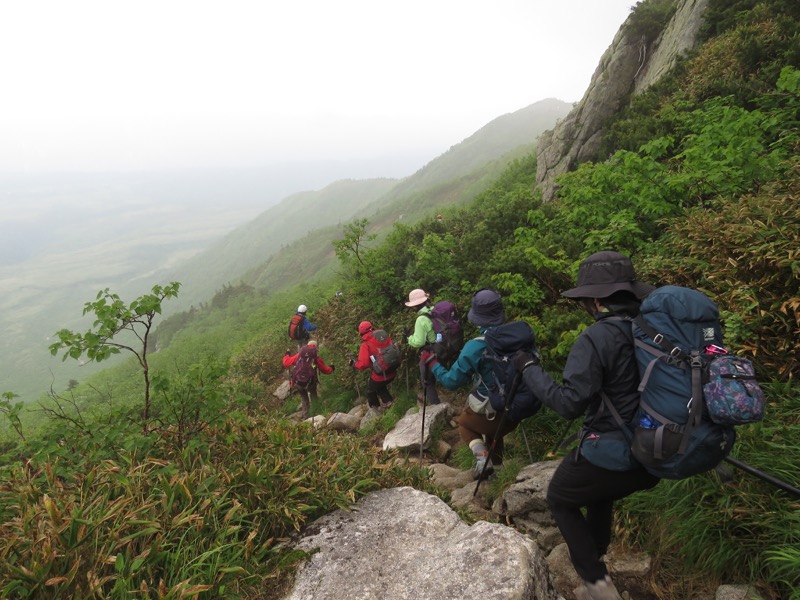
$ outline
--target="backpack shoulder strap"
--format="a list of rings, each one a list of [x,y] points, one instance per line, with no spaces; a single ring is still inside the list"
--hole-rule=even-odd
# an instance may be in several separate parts
[[[611,401],[610,397],[603,391],[601,391],[601,404],[592,422],[593,422],[602,414],[604,410],[608,410],[623,433],[628,441],[632,442],[633,436],[628,426],[624,422],[619,413]]]

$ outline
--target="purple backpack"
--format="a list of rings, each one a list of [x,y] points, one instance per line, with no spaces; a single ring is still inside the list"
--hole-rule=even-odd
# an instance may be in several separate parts
[[[435,303],[428,315],[431,319],[434,331],[437,335],[437,341],[434,347],[434,352],[438,360],[447,363],[455,360],[458,356],[464,343],[464,339],[459,312],[455,304],[446,300]]]

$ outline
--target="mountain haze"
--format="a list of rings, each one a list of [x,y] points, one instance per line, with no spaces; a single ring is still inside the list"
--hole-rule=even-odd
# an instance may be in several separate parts
[[[181,296],[169,309],[174,310],[208,300],[221,286],[241,279],[247,283],[272,290],[328,274],[333,255],[331,243],[339,233],[338,226],[358,218],[368,218],[377,229],[389,228],[396,220],[412,223],[432,210],[469,201],[503,171],[510,161],[534,149],[536,138],[569,112],[571,104],[553,99],[547,99],[497,118],[408,177],[399,180],[381,179],[337,181],[318,191],[300,192],[286,198],[245,225],[241,226],[208,249],[169,271],[161,280],[180,280],[183,285]]]
[[[297,189],[312,189],[334,173],[337,165],[347,174],[358,166],[332,161],[242,169],[228,174],[216,170],[13,178],[3,177],[6,213],[13,208],[8,199],[19,198],[18,209],[8,215],[25,214],[36,198],[46,207],[50,193],[73,197],[70,211],[45,228],[4,222],[7,248],[3,277],[2,325],[7,333],[0,347],[0,391],[12,391],[30,401],[50,388],[62,389],[70,378],[80,380],[110,363],[84,365],[49,357],[49,336],[62,327],[81,329],[88,325],[81,317],[82,305],[107,286],[125,300],[147,292],[153,283],[182,282],[180,298],[164,307],[171,313],[208,301],[222,286],[242,280],[267,289],[277,289],[331,272],[333,257],[331,242],[339,233],[339,225],[366,216],[378,227],[389,226],[400,218],[410,223],[438,206],[467,201],[480,191],[514,158],[532,150],[536,138],[570,110],[570,104],[550,99],[497,118],[407,178],[340,179],[315,191],[299,191],[278,201],[273,194],[293,181]],[[17,242],[11,235],[31,231],[49,244],[34,244],[22,236]],[[115,218],[113,208],[123,202],[127,209],[126,216]],[[361,166],[374,172],[382,163],[377,159]],[[61,235],[69,235],[71,253],[66,253]],[[220,205],[233,217],[219,219]],[[391,175],[400,167],[386,168]]]
[[[448,151],[426,165],[412,176],[400,181],[387,196],[387,199],[398,199],[409,194],[439,185],[446,181],[455,180],[504,156],[515,149],[524,148],[532,148],[540,134],[550,129],[570,112],[572,104],[551,98],[542,100],[522,109],[498,117],[461,142],[451,147]]]

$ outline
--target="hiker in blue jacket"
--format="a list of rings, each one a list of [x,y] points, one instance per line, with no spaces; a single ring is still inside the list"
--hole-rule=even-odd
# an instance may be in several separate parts
[[[505,322],[505,315],[501,297],[494,290],[482,289],[474,294],[467,317],[469,322],[479,327],[480,336],[466,342],[457,359],[449,370],[438,362],[433,352],[429,350],[423,351],[421,357],[439,383],[451,391],[470,383],[474,386],[469,395],[465,406],[457,421],[461,439],[468,444],[475,457],[473,476],[477,480],[481,474],[488,475],[503,462],[503,438],[517,427],[520,422],[505,418],[501,431],[497,432],[499,420],[495,421],[496,413],[489,402],[490,387],[494,384],[495,377],[491,362],[485,358],[486,346],[484,335],[487,331]],[[493,452],[490,458],[488,448],[493,446]]]
[[[309,321],[307,317],[307,306],[303,304],[299,305],[295,314],[292,318],[290,325],[289,332],[290,337],[298,342],[298,347],[300,347],[310,339],[311,333],[317,329],[317,326]],[[295,329],[297,333],[295,334]]]
[[[563,417],[571,420],[585,414],[578,447],[564,457],[554,474],[548,488],[547,499],[551,512],[568,547],[572,564],[585,583],[575,591],[577,600],[621,600],[602,559],[610,544],[614,502],[637,491],[654,487],[659,481],[630,456],[629,445],[611,410],[604,407],[603,398],[618,412],[622,422],[628,424],[633,421],[639,402],[639,377],[631,327],[617,319],[608,319],[614,315],[637,316],[641,302],[654,287],[637,281],[632,261],[627,257],[614,251],[603,251],[590,255],[580,265],[575,288],[562,292],[563,296],[579,301],[596,322],[583,331],[570,350],[560,385],[543,369],[533,354],[521,352],[512,359],[527,386],[542,402]]]

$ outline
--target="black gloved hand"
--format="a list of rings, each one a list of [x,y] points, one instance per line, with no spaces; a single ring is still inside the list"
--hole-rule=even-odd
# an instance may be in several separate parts
[[[522,373],[528,366],[540,364],[538,357],[531,353],[520,350],[513,356],[512,362],[517,372]]]
[[[351,358],[350,358],[348,362],[348,364],[350,367],[354,367],[355,363],[355,359]]]
[[[291,353],[291,351],[287,349],[285,352],[285,356],[289,356]]]
[[[335,370],[335,365],[331,364],[330,367],[332,374]]]

